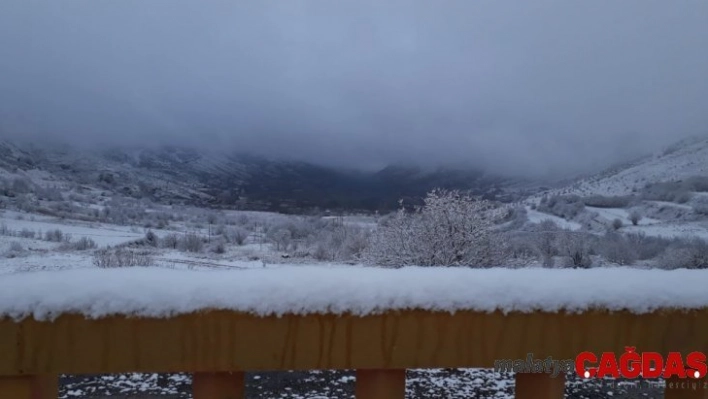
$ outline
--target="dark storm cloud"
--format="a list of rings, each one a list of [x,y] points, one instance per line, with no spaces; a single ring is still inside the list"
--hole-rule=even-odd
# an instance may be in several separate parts
[[[483,165],[502,172],[521,173],[580,170],[640,153],[676,139],[708,131],[708,2],[651,0],[599,1],[345,1],[194,1],[174,0],[56,1],[6,0],[0,3],[0,128],[5,135],[35,135],[94,143],[188,143],[297,158],[338,165],[368,167],[394,162],[444,163]]]

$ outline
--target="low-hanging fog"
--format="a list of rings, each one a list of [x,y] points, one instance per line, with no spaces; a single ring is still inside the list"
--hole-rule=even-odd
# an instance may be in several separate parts
[[[708,2],[651,0],[599,1],[446,1],[390,0],[328,1],[302,0],[287,1],[83,0],[61,1],[7,0],[0,3],[0,136],[67,140],[81,144],[184,144],[294,158],[341,167],[372,168],[396,162],[482,166],[501,173],[534,174],[590,170],[652,150],[684,137],[708,132]]]

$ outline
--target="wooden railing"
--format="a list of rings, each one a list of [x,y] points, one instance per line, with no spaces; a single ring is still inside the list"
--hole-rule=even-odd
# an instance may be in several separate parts
[[[93,320],[79,315],[63,315],[52,321],[1,319],[0,324],[0,398],[25,399],[57,398],[57,375],[138,372],[194,372],[193,389],[195,399],[224,399],[244,398],[244,371],[338,369],[356,369],[356,397],[360,399],[402,399],[405,394],[405,370],[413,368],[492,368],[496,359],[524,359],[528,353],[545,358],[572,359],[582,351],[623,353],[625,346],[634,346],[643,351],[670,352],[708,351],[708,310],[690,311],[668,310],[646,314],[594,311],[577,314],[555,313],[487,313],[464,311],[453,314],[411,310],[366,316],[341,316],[324,314],[262,317],[230,311],[207,311],[160,319],[116,316]],[[540,373],[516,375],[516,398],[562,398],[565,379]],[[667,389],[666,398],[706,398],[708,390]]]

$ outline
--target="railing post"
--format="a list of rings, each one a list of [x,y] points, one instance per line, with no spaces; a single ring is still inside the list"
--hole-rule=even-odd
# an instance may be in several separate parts
[[[666,381],[664,396],[665,399],[708,399],[708,380],[704,379],[685,379],[671,378]]]
[[[406,369],[394,369],[392,370],[356,370],[355,395],[356,399],[405,399],[405,391]]]
[[[243,372],[222,372],[218,373],[194,373],[192,386],[194,399],[243,399],[245,396],[245,376]]]
[[[517,373],[515,379],[515,399],[560,399],[564,398],[565,384],[565,376],[563,375],[552,377],[550,373]]]
[[[39,375],[37,376],[0,376],[0,397],[4,398],[23,399],[56,399],[58,396],[58,376],[54,375]]]

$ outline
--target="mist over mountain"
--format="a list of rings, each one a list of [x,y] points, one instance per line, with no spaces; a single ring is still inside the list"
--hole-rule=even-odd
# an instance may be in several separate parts
[[[361,1],[354,3],[266,2],[247,3],[172,1],[57,2],[44,0],[6,0],[0,6],[0,133],[5,137],[71,141],[73,145],[166,145],[244,153],[340,168],[374,170],[401,163],[428,168],[455,165],[508,175],[563,176],[592,171],[646,153],[683,137],[704,133],[708,124],[708,51],[708,3],[630,0],[612,4],[543,0],[509,6],[493,2],[454,1],[443,6],[423,1]]]
[[[58,181],[95,187],[116,195],[148,199],[162,203],[175,203],[222,208],[277,211],[287,213],[321,211],[388,211],[398,208],[398,200],[407,198],[416,202],[429,191],[435,188],[463,189],[488,198],[508,201],[515,198],[503,188],[520,180],[469,168],[424,168],[407,165],[392,165],[372,171],[331,167],[304,162],[273,159],[250,154],[201,150],[181,146],[127,147],[109,147],[85,149],[69,145],[46,145],[5,141],[0,148],[0,166],[9,172],[33,173],[40,171],[51,174]]]

